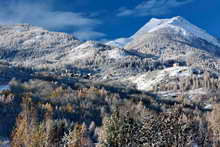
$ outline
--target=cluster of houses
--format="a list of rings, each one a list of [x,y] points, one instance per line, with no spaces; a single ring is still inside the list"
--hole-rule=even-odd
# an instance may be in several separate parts
[[[70,77],[77,78],[90,79],[94,78],[94,74],[93,76],[92,73],[88,73],[74,72],[67,70],[63,70],[62,69],[61,76]]]
[[[89,79],[92,79],[93,77],[91,73],[85,74],[77,73],[73,73],[69,76],[79,78]]]

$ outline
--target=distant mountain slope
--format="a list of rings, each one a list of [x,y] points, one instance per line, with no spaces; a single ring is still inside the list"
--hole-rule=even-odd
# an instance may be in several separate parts
[[[0,61],[7,62],[10,66],[2,68],[0,81],[10,81],[13,77],[25,80],[25,77],[44,75],[46,79],[49,76],[61,77],[67,80],[72,79],[90,81],[118,85],[124,87],[134,87],[140,90],[157,92],[163,96],[168,95],[177,96],[181,94],[184,86],[184,92],[188,92],[188,98],[200,91],[202,95],[205,94],[200,90],[207,89],[212,83],[212,87],[220,87],[218,83],[220,78],[220,44],[218,40],[201,29],[191,24],[182,17],[175,17],[170,19],[153,19],[144,26],[136,33],[132,36],[128,38],[121,38],[111,42],[104,44],[93,41],[82,42],[70,35],[58,32],[50,32],[41,28],[29,25],[0,25]],[[19,72],[13,72],[17,69],[23,69],[24,66],[26,70]],[[206,82],[207,77],[212,80]],[[171,89],[172,94],[168,93]]]
[[[217,47],[220,47],[220,41],[214,37],[209,34],[205,31],[190,23],[190,22],[179,16],[168,19],[159,19],[153,18],[139,30],[132,36],[128,38],[124,38],[116,39],[115,41],[111,41],[106,44],[116,46],[122,47],[130,43],[131,41],[136,39],[143,35],[147,34],[148,33],[152,33],[160,31],[166,31],[172,34],[178,35],[182,35],[183,36],[187,39],[199,38],[206,41],[211,44],[212,44]]]
[[[169,67],[176,63],[186,66],[195,68],[198,67],[204,70],[220,73],[219,61],[220,49],[218,40],[213,37],[204,31],[193,25],[181,17],[176,17],[169,19],[153,19],[139,30],[139,31],[129,38],[119,39],[117,43],[120,46],[124,46],[124,49],[116,46],[107,45],[93,41],[81,42],[72,36],[64,33],[54,32],[50,32],[41,28],[29,25],[0,25],[0,59],[15,65],[20,65],[35,68],[49,69],[56,71],[81,72],[92,73],[96,79],[101,80],[112,79],[117,80],[121,78],[126,78],[137,74]]]
[[[128,38],[121,38],[108,42],[107,45],[116,46],[137,52],[145,55],[152,56],[158,63],[162,63],[163,67],[154,69],[147,72],[140,72],[133,76],[125,77],[120,81],[125,82],[135,83],[137,89],[147,91],[157,91],[158,94],[174,97],[185,93],[189,99],[199,94],[203,95],[209,92],[201,92],[208,88],[204,86],[204,82],[208,73],[210,79],[217,85],[220,71],[220,43],[218,39],[212,36],[205,31],[192,24],[180,16],[168,19],[152,19],[138,31],[135,34]],[[182,91],[180,90],[183,85],[187,88]],[[167,64],[172,66],[166,66]]]
[[[138,31],[135,34],[128,38],[123,38],[107,43],[109,45],[122,47],[129,50],[135,50],[144,54],[147,54],[155,56],[162,62],[168,60],[180,60],[185,62],[189,65],[198,66],[208,69],[219,71],[220,67],[219,68],[220,44],[219,40],[209,34],[203,30],[192,24],[183,18],[178,16],[168,19],[152,19]]]
[[[103,79],[118,79],[118,78],[138,73],[139,72],[143,72],[147,71],[151,68],[153,69],[156,64],[157,61],[151,56],[146,55],[138,52],[137,51],[127,50],[115,47],[108,46],[103,44],[92,41],[88,41],[73,49],[66,54],[59,57],[59,62],[57,62],[54,66],[58,67],[60,66],[65,67],[65,65],[68,65],[68,68],[75,67],[78,69],[86,69],[97,76],[100,80]]]
[[[134,38],[134,39],[146,33],[150,33],[162,30],[164,30],[164,29],[169,31],[169,33],[180,35],[181,35],[188,39],[191,39],[195,37],[198,38],[205,40],[210,43],[218,47],[220,47],[220,42],[214,37],[209,34],[205,31],[190,23],[190,22],[179,16],[168,19],[156,19],[154,18],[152,19],[136,33],[130,38]]]
[[[155,64],[153,63],[157,61],[152,61],[151,57],[144,54],[139,53],[135,51],[130,51],[110,46],[93,41],[81,42],[74,37],[70,35],[64,33],[54,32],[50,32],[41,28],[29,25],[0,25],[0,59],[8,62],[15,65],[20,65],[28,67],[35,68],[55,70],[62,71],[67,69],[72,72],[81,72],[92,73],[98,75],[98,77],[106,79],[108,76],[113,78],[145,71],[150,67],[153,68],[150,64]]]
[[[61,54],[72,49],[80,44],[81,44],[79,40],[70,35],[63,33],[54,32],[50,32],[41,28],[32,26],[30,25],[1,25],[0,28],[0,57],[1,59],[16,63],[17,64],[21,63],[30,64],[37,64],[45,62],[50,54],[50,56],[54,56],[57,54]]]

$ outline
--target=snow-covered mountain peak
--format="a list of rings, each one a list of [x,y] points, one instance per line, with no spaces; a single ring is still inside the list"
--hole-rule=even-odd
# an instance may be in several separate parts
[[[170,25],[179,26],[177,25],[187,24],[191,24],[188,21],[183,18],[179,16],[175,17],[174,17],[170,19],[161,19],[153,18],[146,24],[137,32],[130,38],[135,38],[144,34],[147,33],[153,32],[159,29],[161,29]]]
[[[140,29],[132,36],[127,38],[121,38],[108,42],[107,45],[110,45],[119,47],[123,47],[127,45],[129,43],[137,38],[142,37],[142,35],[149,33],[158,32],[163,32],[164,29],[167,33],[177,35],[181,35],[187,39],[190,40],[197,38],[205,40],[210,43],[220,48],[220,41],[200,28],[192,24],[181,16],[177,16],[169,19],[161,19],[153,18],[146,24]]]
[[[185,22],[189,23],[188,22],[187,20],[180,16],[178,16],[168,19],[163,19],[169,21],[170,23],[174,22],[178,22],[187,23]]]
[[[187,20],[180,16],[178,16],[174,17],[165,19],[153,18],[152,17],[148,23],[156,21],[163,22],[168,22],[181,21],[187,21]]]
[[[212,44],[216,46],[220,47],[220,42],[214,37],[207,33],[207,32],[192,24],[181,16],[177,16],[169,19],[159,19],[153,18],[146,24],[136,33],[130,38],[132,38],[134,39],[147,33],[151,33],[156,31],[165,30],[163,29],[169,30],[169,33],[182,35],[188,39],[190,39],[194,37],[203,39]]]

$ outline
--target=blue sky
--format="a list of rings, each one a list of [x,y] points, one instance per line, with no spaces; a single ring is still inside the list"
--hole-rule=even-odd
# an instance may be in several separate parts
[[[48,30],[66,32],[72,34],[82,40],[109,40],[121,37],[126,37],[130,36],[153,17],[160,18],[169,18],[175,16],[182,16],[194,24],[202,28],[211,34],[219,38],[220,38],[220,0],[0,0],[0,24],[17,24],[26,23],[42,27]]]

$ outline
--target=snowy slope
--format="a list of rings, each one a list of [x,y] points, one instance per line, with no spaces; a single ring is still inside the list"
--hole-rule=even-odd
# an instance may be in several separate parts
[[[83,43],[74,49],[80,50],[78,49],[92,48],[99,48],[101,44],[97,43],[93,41],[85,41],[87,42]]]
[[[109,46],[107,46],[103,44],[97,42],[91,41],[87,41],[78,46],[74,48],[64,56],[63,55],[62,61],[68,63],[66,62],[73,63],[76,61],[82,60],[80,61],[87,60],[95,60],[95,58],[100,58],[105,57],[106,60],[111,59],[113,59],[118,60],[130,55],[126,51],[122,49]]]
[[[189,77],[192,73],[191,68],[189,67],[170,67],[172,68],[168,68],[158,71],[157,71],[150,73],[146,73],[139,75],[137,75],[133,77],[128,78],[129,81],[137,85],[137,89],[145,91],[149,91],[153,90],[153,87],[158,84],[163,83],[164,79],[165,81],[169,79],[169,80],[176,77]]]
[[[194,38],[200,38],[218,47],[220,47],[220,42],[216,38],[209,34],[205,31],[190,23],[190,22],[179,16],[168,19],[159,19],[153,18],[136,33],[132,36],[129,38],[118,39],[114,41],[109,42],[108,44],[109,44],[121,47],[127,44],[131,41],[139,37],[144,34],[162,30],[163,29],[169,30],[170,33],[182,35],[188,39]]]
[[[151,33],[165,28],[174,31],[171,33],[177,33],[181,34],[187,38],[194,37],[200,38],[205,40],[212,44],[217,46],[220,47],[220,42],[214,37],[210,35],[205,31],[190,23],[190,22],[179,16],[169,19],[154,19],[156,18],[151,19],[149,23],[148,23],[144,26],[136,33],[130,38],[135,38],[143,34],[147,33]]]
[[[122,48],[123,47],[131,41],[134,39],[130,38],[120,38],[118,39],[117,39],[113,41],[107,42],[106,45],[114,46]]]
[[[132,36],[131,37],[131,38],[135,38],[142,35],[146,33],[152,32],[152,30],[154,30],[160,26],[161,26],[170,20],[171,19],[159,19],[153,18],[139,30]]]

